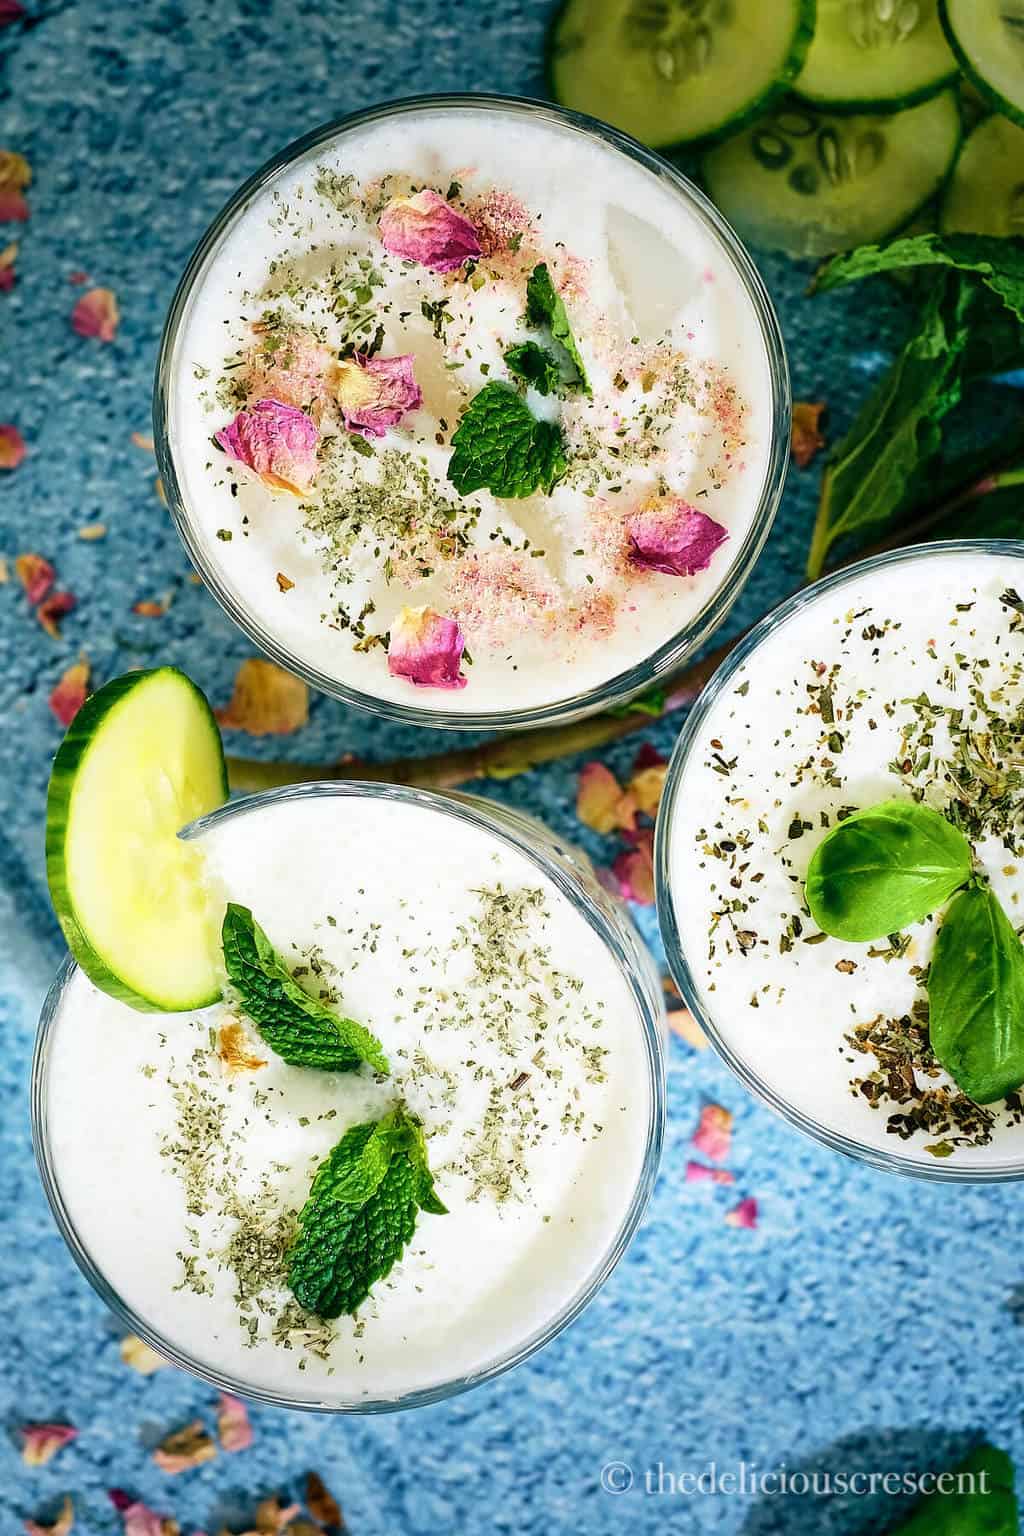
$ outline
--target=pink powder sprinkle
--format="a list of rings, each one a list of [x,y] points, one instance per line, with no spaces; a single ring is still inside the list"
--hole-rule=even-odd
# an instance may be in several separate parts
[[[245,356],[245,382],[249,397],[256,399],[272,399],[305,411],[328,397],[328,375],[334,361],[334,354],[303,326],[261,335]]]
[[[469,206],[471,220],[479,240],[482,255],[489,257],[504,253],[519,245],[530,227],[531,219],[525,205],[510,192],[496,189],[475,199]]]

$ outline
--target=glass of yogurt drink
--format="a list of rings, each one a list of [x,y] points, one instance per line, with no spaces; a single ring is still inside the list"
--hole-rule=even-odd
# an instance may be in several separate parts
[[[606,125],[543,104],[492,96],[433,96],[397,102],[328,124],[288,147],[237,191],[196,249],[168,315],[158,369],[154,432],[165,495],[194,564],[224,609],[263,651],[323,691],[393,718],[439,726],[505,727],[573,718],[626,699],[684,660],[722,620],[747,577],[773,519],[789,454],[789,387],[779,328],[763,285],[736,237],[705,198],[665,161]]]
[[[88,970],[66,961],[41,1015],[33,1077],[34,1134],[44,1186],[62,1233],[86,1276],[129,1326],[170,1360],[225,1389],[278,1404],[333,1411],[386,1409],[436,1400],[484,1380],[529,1356],[578,1314],[612,1270],[636,1230],[655,1176],[663,1132],[662,998],[652,965],[623,908],[602,890],[588,865],[532,821],[481,800],[362,784],[307,785],[237,801],[196,819],[163,855],[149,816],[152,877],[130,870],[122,910],[140,913],[135,950],[152,942],[147,913],[161,914],[177,956],[176,974],[103,937],[105,890],[95,890],[84,823],[103,772],[105,731],[118,732],[117,710],[85,726],[94,743],[60,823],[61,782],[51,791],[50,882],[64,928]],[[158,751],[173,792],[154,773],[135,773],[139,801],[171,805],[162,825],[193,807],[165,738]],[[188,957],[202,932],[212,937],[207,956]],[[148,676],[155,707],[165,668]]]
[[[714,676],[685,725],[669,771],[656,838],[659,912],[671,970],[720,1054],[749,1088],[803,1131],[876,1167],[930,1178],[967,1181],[1019,1178],[1024,1172],[1023,1044],[1018,990],[1024,970],[1016,929],[1024,920],[1024,756],[1024,545],[1007,541],[963,541],[921,546],[863,562],[796,594],[755,628]],[[816,920],[816,877],[831,849],[857,847],[832,889],[836,901],[857,906],[861,882],[881,872],[887,891],[905,853],[893,853],[892,826],[912,842],[924,828],[929,850],[910,859],[912,879],[946,883],[918,906],[918,918],[872,940],[837,937]],[[977,1063],[998,1057],[1000,1069],[979,1091]],[[987,929],[981,937],[968,912],[980,912]]]

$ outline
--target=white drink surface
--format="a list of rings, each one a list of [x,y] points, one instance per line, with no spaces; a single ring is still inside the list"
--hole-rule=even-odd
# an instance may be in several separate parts
[[[983,776],[1011,772],[1004,826],[987,814],[979,835],[967,826],[979,862],[1015,926],[1024,922],[1021,900],[1024,841],[1024,793],[1012,776],[1020,746],[999,747],[996,737],[1024,706],[1024,630],[1020,616],[1000,596],[1024,585],[1024,561],[1019,555],[939,550],[849,578],[798,609],[757,646],[715,699],[689,752],[673,803],[669,851],[670,877],[682,951],[701,1002],[730,1054],[770,1092],[817,1125],[863,1146],[913,1159],[929,1169],[954,1164],[981,1171],[1024,1162],[1024,1127],[1018,1107],[988,1105],[981,1121],[961,1097],[968,1126],[943,1113],[958,1091],[941,1069],[912,1065],[913,1092],[890,1091],[891,1048],[912,1036],[928,999],[920,975],[930,958],[941,913],[905,930],[905,951],[894,953],[887,940],[857,945],[820,935],[803,902],[809,859],[841,809],[859,809],[921,791],[924,803],[944,812],[957,800],[984,808]],[[870,1030],[881,1053],[853,1045]],[[974,763],[968,780],[961,751]]]
[[[367,1067],[343,1075],[285,1065],[247,1025],[248,1050],[266,1065],[233,1071],[221,1060],[219,1030],[239,1016],[226,1003],[193,1015],[146,1015],[119,1004],[76,972],[63,997],[50,1044],[48,1110],[53,1166],[71,1222],[95,1265],[130,1309],[199,1366],[258,1390],[325,1404],[392,1398],[475,1373],[525,1343],[571,1301],[609,1252],[640,1182],[652,1111],[648,1054],[636,1002],[608,947],[577,909],[531,861],[487,830],[421,806],[365,798],[334,797],[280,802],[222,821],[199,839],[212,887],[250,909],[314,996],[328,986],[342,1010],[378,1034],[392,1074],[377,1081]],[[382,1116],[400,1099],[421,1119],[444,1216],[421,1213],[403,1258],[352,1316],[327,1325],[300,1312],[280,1273],[240,1304],[255,1272],[275,1272],[272,1247],[304,1204],[315,1170],[350,1126]]]
[[[676,188],[606,144],[519,111],[426,108],[353,129],[279,173],[229,230],[191,299],[178,339],[169,393],[169,441],[194,534],[222,586],[280,648],[341,684],[405,705],[478,713],[542,706],[589,690],[641,662],[695,620],[727,579],[753,521],[768,471],[772,393],[767,352],[757,314],[726,250]],[[326,411],[316,483],[302,498],[270,488],[211,445],[211,437],[266,388],[246,395],[246,358],[268,316],[271,324],[314,332],[333,356],[354,336],[363,348],[382,325],[381,358],[412,354],[424,400],[366,454]],[[510,378],[503,354],[515,342],[551,339],[525,323],[526,278],[543,261],[561,288],[594,394],[526,395],[534,416],[560,420],[571,464],[553,494],[500,500],[484,489],[461,498],[447,478],[451,436],[470,400],[489,382]],[[377,220],[389,198],[427,185],[479,222],[522,219],[518,246],[484,252],[470,281],[459,271],[442,274],[387,254]],[[729,530],[706,571],[683,578],[630,565],[624,522],[655,496],[682,498]],[[461,691],[426,689],[389,674],[383,641],[402,607],[422,604],[459,621],[472,661]],[[352,329],[362,304],[373,317],[362,331]],[[434,323],[437,303],[446,302],[448,319]]]

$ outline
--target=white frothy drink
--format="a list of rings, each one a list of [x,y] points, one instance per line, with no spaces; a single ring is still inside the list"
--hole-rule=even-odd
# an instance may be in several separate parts
[[[536,709],[580,696],[635,668],[694,624],[733,573],[761,503],[771,460],[773,387],[763,325],[729,251],[678,186],[595,137],[529,109],[424,107],[355,126],[278,172],[231,223],[192,291],[174,347],[167,394],[168,439],[187,519],[203,565],[240,614],[280,651],[330,682],[397,705],[474,714]],[[515,383],[504,353],[532,339],[559,358],[564,386],[552,395],[518,384],[533,416],[560,425],[568,467],[550,495],[496,496],[486,488],[459,495],[448,476],[452,436],[472,399],[495,380]],[[313,415],[320,431],[315,479],[300,495],[270,487],[211,441],[241,410],[274,396]],[[376,360],[410,356],[423,401],[377,438],[346,429],[325,380],[338,360],[372,353]],[[482,253],[455,271],[440,272],[387,251],[379,219],[392,200],[428,188],[473,224]],[[465,639],[467,686],[441,691],[388,671],[387,642],[402,608],[424,606],[457,622]],[[729,536],[695,575],[672,574],[635,562],[627,524],[640,508],[680,502],[712,518]],[[528,277],[546,263],[582,354],[592,394],[576,386],[564,350],[526,317]]]
[[[977,860],[1015,926],[1021,924],[1024,812],[1020,749],[1024,703],[1024,560],[1015,545],[995,554],[975,545],[942,547],[857,571],[797,606],[728,677],[699,723],[672,795],[666,827],[672,915],[692,987],[724,1047],[747,1076],[803,1119],[870,1152],[897,1155],[924,1170],[998,1171],[1024,1161],[1024,1128],[1020,1098],[975,1106],[937,1065],[929,1049],[926,974],[942,912],[870,945],[822,936],[804,904],[804,883],[809,860],[827,831],[851,810],[911,796],[950,816],[972,842]]]
[[[368,1067],[342,1074],[285,1065],[231,1001],[194,1014],[141,1015],[94,988],[81,971],[67,985],[50,1035],[45,1092],[49,1157],[66,1215],[93,1265],[136,1317],[198,1368],[255,1392],[328,1407],[387,1401],[469,1377],[517,1353],[567,1307],[607,1261],[631,1216],[654,1132],[657,1049],[632,986],[604,937],[536,863],[485,826],[422,804],[355,794],[279,800],[219,819],[197,839],[212,890],[250,908],[302,985],[376,1033],[390,1062],[390,1076],[376,1078]],[[352,1125],[378,1119],[399,1101],[422,1122],[429,1162],[447,1216],[421,1212],[403,1257],[352,1316],[326,1322],[302,1311],[286,1284],[287,1255],[315,1170]]]

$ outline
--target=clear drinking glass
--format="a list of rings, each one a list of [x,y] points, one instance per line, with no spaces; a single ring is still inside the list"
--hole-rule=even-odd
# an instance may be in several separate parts
[[[182,835],[192,837],[225,820],[248,817],[269,803],[299,799],[314,800],[341,796],[403,802],[481,828],[525,856],[571,903],[605,946],[626,983],[632,1001],[646,1067],[648,1114],[640,1172],[624,1206],[625,1213],[606,1250],[589,1272],[580,1275],[560,1309],[526,1337],[473,1372],[417,1390],[381,1399],[337,1399],[321,1393],[284,1395],[261,1386],[259,1380],[237,1379],[204,1362],[201,1340],[165,1337],[121,1297],[115,1284],[77,1230],[62,1192],[61,1173],[53,1146],[53,1109],[49,1095],[51,1046],[58,1028],[73,1027],[73,1021],[60,1021],[62,1000],[77,968],[69,957],[63,962],[46,998],[39,1024],[32,1067],[31,1109],[35,1154],[46,1195],[59,1228],[79,1268],[109,1307],[119,1314],[129,1328],[176,1365],[222,1389],[276,1405],[328,1412],[385,1412],[444,1399],[494,1377],[530,1356],[575,1319],[603,1284],[627,1248],[643,1215],[657,1172],[664,1132],[664,1000],[656,969],[623,904],[603,889],[585,855],[566,845],[535,819],[475,797],[382,785],[331,783],[293,786],[234,801],[188,827]]]
[[[193,564],[226,613],[264,653],[323,692],[377,714],[408,723],[455,729],[499,729],[567,722],[623,702],[682,665],[720,625],[741,592],[769,532],[781,494],[788,463],[790,431],[790,385],[779,324],[766,289],[739,239],[707,198],[671,164],[629,137],[597,120],[538,101],[483,93],[419,96],[385,104],[326,123],[283,149],[234,194],[197,246],[182,277],[167,318],[160,347],[154,393],[154,434],[157,460],[167,503]],[[748,297],[761,333],[770,382],[770,440],[756,509],[745,537],[726,547],[729,557],[719,584],[709,588],[707,601],[691,621],[638,664],[587,690],[541,706],[464,712],[417,699],[409,704],[372,695],[344,683],[283,643],[233,586],[211,557],[185,498],[176,468],[172,386],[184,324],[204,279],[233,229],[254,198],[269,188],[300,159],[364,126],[424,110],[456,113],[488,111],[514,120],[526,115],[592,141],[599,141],[646,169],[681,200],[715,240],[724,267],[730,268]]]

